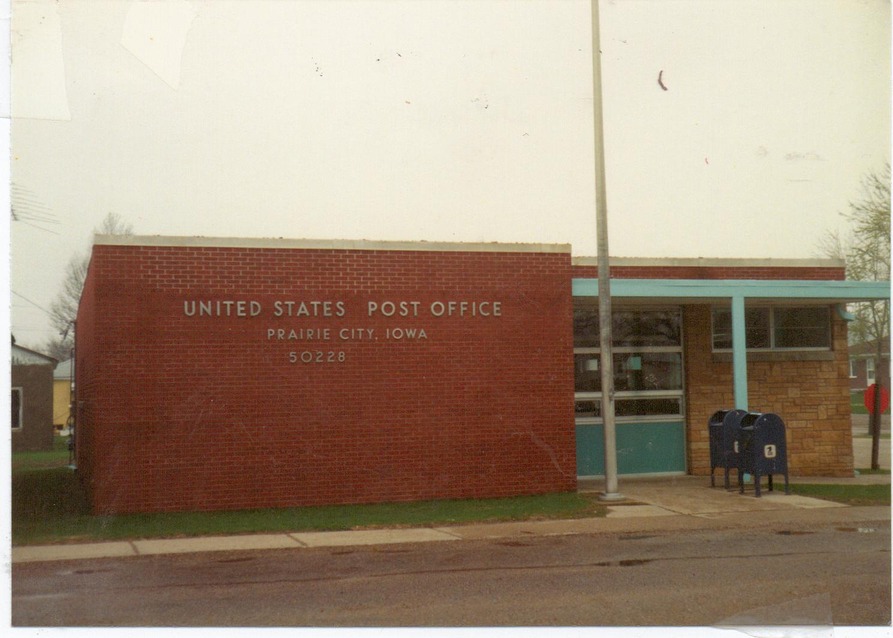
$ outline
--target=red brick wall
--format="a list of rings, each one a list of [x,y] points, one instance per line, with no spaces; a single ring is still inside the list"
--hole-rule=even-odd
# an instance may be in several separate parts
[[[847,324],[832,311],[832,351],[813,353],[748,353],[748,408],[753,411],[776,413],[785,421],[789,472],[792,476],[831,476],[842,477],[854,475],[848,378]],[[733,375],[730,353],[712,353],[711,332],[711,307],[707,305],[689,305],[683,311],[685,341],[687,430],[689,470],[692,474],[709,474],[710,464],[707,420],[716,410],[734,408]]]
[[[75,445],[78,473],[87,487],[93,486],[94,454],[78,454],[82,450],[94,450],[96,445],[95,437],[98,428],[91,427],[96,415],[94,411],[95,401],[91,398],[96,395],[96,383],[99,371],[96,366],[95,354],[97,336],[96,329],[96,299],[95,295],[96,281],[92,261],[82,291],[77,316],[75,342]]]
[[[502,496],[576,489],[573,402],[571,269],[569,253],[339,250],[96,245],[78,320],[78,376],[80,409],[78,460],[95,513],[223,509]],[[244,316],[188,316],[189,302],[246,301]],[[490,301],[489,316],[433,316],[432,303]],[[273,317],[276,302],[327,302],[331,316]],[[368,304],[405,301],[409,317],[369,315]],[[330,330],[311,341],[275,339],[278,330]],[[423,330],[427,339],[385,338],[397,328]],[[341,330],[373,330],[373,339],[341,339]],[[492,316],[493,301],[501,303],[501,316]]]

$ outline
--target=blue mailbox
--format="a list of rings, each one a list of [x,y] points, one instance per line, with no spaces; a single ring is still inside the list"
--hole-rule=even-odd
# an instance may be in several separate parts
[[[743,474],[753,474],[756,498],[761,496],[761,477],[767,476],[769,490],[773,491],[773,475],[781,473],[784,477],[786,494],[790,494],[786,447],[786,437],[784,421],[775,413],[748,413],[740,419],[740,434],[739,441],[742,451],[738,459],[739,484],[740,492],[744,492]]]
[[[714,470],[720,467],[724,468],[724,489],[730,489],[729,473],[731,469],[738,469],[740,453],[740,421],[748,413],[744,410],[735,410],[719,410],[710,417],[708,424],[710,447],[711,479],[711,487],[715,486]],[[739,472],[739,484],[741,481],[741,476]]]

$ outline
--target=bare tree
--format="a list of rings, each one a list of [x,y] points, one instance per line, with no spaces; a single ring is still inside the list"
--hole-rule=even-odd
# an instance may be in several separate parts
[[[48,355],[61,361],[70,358],[74,342],[73,323],[76,317],[79,303],[90,260],[89,251],[87,254],[77,253],[70,260],[66,268],[61,290],[50,306],[50,319],[52,327],[57,331],[58,336],[47,341],[43,348]],[[109,213],[94,231],[97,234],[128,236],[133,234],[133,226],[115,213]]]
[[[861,198],[849,203],[849,212],[842,214],[850,223],[850,233],[844,236],[837,232],[826,233],[819,245],[819,249],[825,256],[840,257],[846,259],[847,279],[866,281],[889,281],[891,272],[891,202],[890,198],[891,178],[891,167],[889,163],[880,171],[863,177]],[[873,343],[876,348],[876,403],[870,425],[870,432],[873,436],[872,459],[872,469],[878,469],[877,455],[880,430],[879,399],[881,387],[890,388],[889,372],[881,364],[884,352],[884,345],[890,338],[890,311],[889,300],[854,303],[852,310],[855,317],[849,331],[851,343]]]
[[[891,239],[890,164],[881,173],[868,175],[863,182],[863,199],[850,204],[851,213],[846,217],[852,222],[855,239],[847,253],[848,275],[850,279],[873,281],[889,281],[891,272]],[[861,341],[880,341],[889,336],[890,310],[888,300],[862,304],[856,309],[857,319],[854,332]]]
[[[891,270],[891,210],[890,193],[891,167],[889,163],[879,172],[863,177],[861,198],[849,204],[849,212],[841,214],[851,225],[849,233],[842,235],[839,231],[827,232],[821,239],[818,247],[821,254],[846,260],[846,279],[865,281],[889,281]],[[856,319],[850,327],[850,335],[853,342],[866,342],[884,339],[889,336],[889,302],[885,301],[858,303],[853,308]]]

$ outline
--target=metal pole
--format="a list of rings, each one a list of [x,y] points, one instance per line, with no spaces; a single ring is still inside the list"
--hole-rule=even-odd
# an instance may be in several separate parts
[[[70,323],[74,331],[72,353],[70,364],[70,382],[69,389],[70,393],[69,416],[67,423],[69,430],[69,467],[72,469],[77,469],[77,414],[78,410],[77,393],[77,343],[76,320]]]
[[[604,137],[602,107],[599,8],[598,0],[591,0],[592,28],[592,52],[594,134],[596,201],[598,280],[600,336],[600,362],[602,397],[602,415],[604,435],[604,448],[605,492],[599,497],[603,500],[620,500],[624,498],[618,491],[612,343],[612,326],[606,190],[605,182]]]
[[[876,380],[874,388],[874,393],[872,411],[870,415],[870,422],[872,437],[872,442],[870,468],[872,470],[879,470],[879,444],[881,429],[881,395],[883,387],[880,374],[881,360],[879,356],[876,360]],[[877,340],[881,344],[881,340]]]

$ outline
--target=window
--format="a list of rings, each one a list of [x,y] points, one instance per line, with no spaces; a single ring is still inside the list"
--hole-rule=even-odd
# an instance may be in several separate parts
[[[11,422],[13,430],[21,430],[23,421],[22,417],[23,413],[22,388],[12,388],[11,401]]]
[[[804,307],[794,308],[778,307],[773,309],[773,332],[775,348],[830,348],[830,316],[828,307]]]
[[[653,352],[638,349],[627,352],[618,352],[616,348],[613,353],[614,391],[644,391],[671,390],[681,388],[682,380],[682,361],[681,352]],[[591,352],[575,353],[575,391],[580,392],[601,392],[600,352]]]
[[[857,360],[851,357],[849,360],[849,376],[852,380],[857,377]]]
[[[612,311],[613,363],[615,398],[615,414],[619,417],[652,417],[680,416],[683,410],[682,401],[683,379],[681,313],[678,308],[670,309],[624,309]],[[597,300],[586,298],[576,298],[574,310],[575,413],[578,419],[599,419],[601,407],[600,344]]]
[[[769,324],[770,326],[769,308],[746,308],[745,313],[745,338],[748,349],[765,349],[770,347]],[[730,309],[715,309],[713,313],[713,345],[715,349],[732,349],[732,315]]]
[[[865,359],[866,367],[866,377],[867,385],[871,385],[875,383],[876,379],[875,364],[875,360],[872,358]]]
[[[616,310],[612,310],[612,331],[615,348],[631,346],[681,346],[681,318],[678,310]],[[574,313],[574,344],[575,348],[586,347],[599,348],[600,335],[597,302],[583,297],[575,300]]]
[[[800,307],[775,306],[745,308],[745,341],[747,350],[778,350],[831,349],[830,310],[828,306],[808,306]],[[732,325],[731,310],[727,308],[715,308],[713,312],[713,350],[732,350]]]

